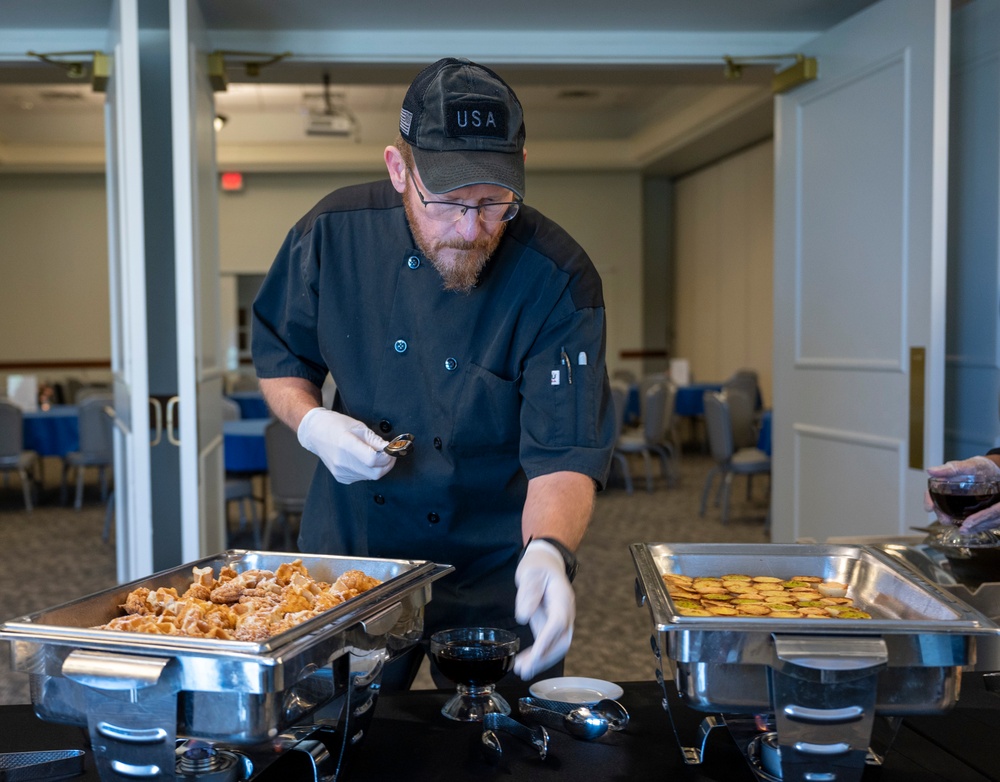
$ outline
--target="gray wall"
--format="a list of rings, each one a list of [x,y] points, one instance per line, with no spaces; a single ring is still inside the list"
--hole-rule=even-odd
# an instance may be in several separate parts
[[[0,291],[0,322],[13,337],[0,343],[0,365],[19,362],[106,361],[110,355],[106,210],[103,174],[0,174],[0,231],[4,278]],[[528,177],[527,199],[571,232],[592,257],[603,278],[608,309],[609,361],[612,369],[620,364],[619,351],[642,347],[642,193],[640,176],[635,173],[540,173]],[[371,179],[372,175],[296,174],[249,174],[241,194],[220,194],[220,264],[223,275],[265,273],[290,226],[328,191],[344,184]],[[41,373],[55,379],[59,372]]]

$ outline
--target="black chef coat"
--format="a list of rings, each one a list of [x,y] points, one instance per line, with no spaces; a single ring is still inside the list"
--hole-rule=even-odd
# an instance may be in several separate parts
[[[558,471],[575,471],[591,477],[600,489],[607,479],[615,434],[614,413],[605,363],[605,321],[601,280],[585,252],[563,229],[526,205],[510,223],[478,283],[469,293],[444,292],[440,275],[415,246],[399,195],[387,181],[344,188],[327,196],[291,229],[253,305],[252,345],[255,368],[260,378],[299,377],[321,386],[329,370],[337,386],[333,409],[359,420],[386,439],[407,431],[415,435],[414,450],[381,479],[340,485],[320,461],[313,479],[301,523],[299,546],[304,552],[428,560],[454,565],[456,572],[435,583],[426,616],[426,633],[445,626],[489,625],[513,628],[514,572],[522,544],[521,515],[529,478]]]

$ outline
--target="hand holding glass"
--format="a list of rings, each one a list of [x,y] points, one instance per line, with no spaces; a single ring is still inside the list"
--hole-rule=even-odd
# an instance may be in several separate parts
[[[933,504],[941,514],[951,520],[954,525],[958,526],[968,517],[1000,501],[1000,478],[993,476],[987,477],[968,474],[943,477],[932,477],[928,479],[928,490]]]

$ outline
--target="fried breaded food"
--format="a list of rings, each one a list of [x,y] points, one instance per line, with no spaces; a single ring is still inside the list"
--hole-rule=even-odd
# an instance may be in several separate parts
[[[279,566],[276,572],[260,569],[238,572],[227,566],[215,578],[211,567],[192,569],[192,581],[182,595],[173,587],[162,587],[154,590],[141,586],[129,593],[121,607],[125,614],[95,628],[133,632],[262,642],[380,584],[380,580],[357,570],[348,570],[332,584],[313,579],[300,559]]]

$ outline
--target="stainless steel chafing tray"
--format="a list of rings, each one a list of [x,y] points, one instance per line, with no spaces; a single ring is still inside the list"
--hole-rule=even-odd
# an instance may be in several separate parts
[[[150,757],[148,736],[156,734],[164,749],[162,767],[173,753],[174,737],[188,737],[248,746],[273,740],[279,733],[358,684],[375,680],[385,662],[415,643],[422,633],[424,607],[431,597],[431,584],[454,568],[424,561],[327,556],[239,550],[231,550],[4,623],[0,636],[11,643],[12,668],[30,675],[32,701],[40,719],[89,726],[100,766],[102,748],[118,746],[119,754],[128,755],[127,746],[146,746],[136,757]],[[359,569],[383,583],[262,643],[93,629],[119,615],[126,596],[137,587],[176,587],[181,592],[192,582],[192,568],[210,566],[217,576],[222,567],[272,570],[300,558],[314,579],[332,582],[346,570]],[[117,779],[115,771],[102,768],[102,778]]]
[[[975,662],[977,637],[996,636],[1000,629],[987,617],[872,547],[855,546],[634,543],[630,548],[637,574],[636,601],[649,607],[654,629],[652,641],[661,684],[673,679],[682,702],[699,711],[746,715],[771,715],[780,745],[785,779],[834,778],[845,781],[850,775],[809,777],[830,772],[830,766],[863,767],[876,713],[896,719],[907,714],[944,712],[958,699],[962,668]],[[696,577],[739,573],[788,579],[800,574],[848,584],[848,594],[872,619],[808,619],[722,616],[684,617],[675,610],[662,577],[666,572]],[[702,761],[697,738],[677,736],[687,763]]]
[[[951,706],[957,693],[958,669],[975,661],[975,636],[996,635],[1000,630],[987,617],[898,564],[881,552],[865,546],[818,546],[794,544],[660,544],[634,544],[630,547],[637,573],[637,598],[648,605],[658,637],[661,655],[684,671],[682,693],[691,706],[705,710],[749,712],[770,709],[766,667],[780,664],[773,644],[776,636],[819,636],[824,638],[881,637],[887,648],[886,675],[880,678],[880,706],[908,711],[931,711]],[[684,617],[676,612],[662,579],[664,573],[677,573],[695,577],[739,573],[790,578],[795,575],[814,575],[849,585],[849,595],[872,619],[770,619],[758,617]],[[932,680],[938,683],[930,691],[926,687]]]

